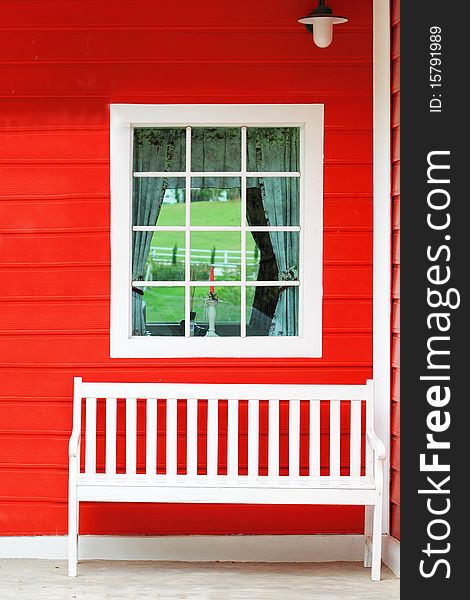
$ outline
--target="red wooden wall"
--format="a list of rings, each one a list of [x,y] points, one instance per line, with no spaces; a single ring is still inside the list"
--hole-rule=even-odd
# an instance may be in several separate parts
[[[393,266],[392,303],[393,314],[392,327],[392,414],[391,431],[392,435],[391,444],[391,534],[396,538],[400,539],[400,407],[399,403],[400,399],[399,377],[400,371],[399,353],[400,333],[399,317],[400,313],[400,290],[399,285],[400,263],[399,247],[400,237],[400,145],[400,37],[400,0],[393,0],[392,5],[392,197],[393,219]]]
[[[350,18],[349,23],[335,28],[335,38],[329,49],[317,49],[306,31],[295,20],[312,9],[312,0],[240,0],[236,3],[150,0],[0,0],[0,231],[1,235],[0,426],[0,535],[65,533],[66,529],[67,473],[67,442],[71,427],[72,376],[80,375],[89,380],[234,382],[361,383],[371,376],[372,358],[372,84],[372,1],[334,0],[334,9]],[[133,360],[109,358],[109,106],[111,102],[160,103],[325,103],[324,286],[324,355],[321,359],[231,360]],[[167,534],[190,533],[353,533],[362,531],[362,509],[349,507],[157,506],[116,506],[112,508],[89,505],[83,508],[82,532]]]

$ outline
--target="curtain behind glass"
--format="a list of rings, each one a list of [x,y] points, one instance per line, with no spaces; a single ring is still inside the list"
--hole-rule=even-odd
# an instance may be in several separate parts
[[[255,162],[257,171],[288,172],[298,172],[299,142],[299,130],[295,128],[285,128],[265,129],[259,128],[248,139],[248,163]],[[298,204],[299,178],[265,178],[258,180],[267,226],[286,226],[299,224],[299,208]],[[277,302],[269,331],[270,336],[289,335],[297,335],[298,309],[296,287],[284,287],[277,298]],[[297,279],[296,266],[298,262],[298,245],[294,236],[284,235],[280,232],[270,232],[271,241],[281,281]],[[259,294],[269,294],[269,288],[260,288]],[[271,295],[271,301],[277,297]]]

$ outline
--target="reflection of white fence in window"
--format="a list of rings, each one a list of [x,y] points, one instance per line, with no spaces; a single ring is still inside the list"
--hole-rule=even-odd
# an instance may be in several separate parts
[[[241,250],[216,250],[215,255],[215,260],[213,266],[217,268],[221,268],[225,267],[230,268],[241,266]],[[150,249],[150,256],[153,260],[170,264],[173,260],[174,252],[174,248],[152,246]],[[196,264],[211,264],[212,251],[209,249],[201,249],[191,248],[191,263]],[[246,250],[246,257],[247,265],[254,265],[258,263],[255,257],[255,251]],[[185,257],[185,252],[184,248],[177,248],[176,255],[177,262],[184,263]]]

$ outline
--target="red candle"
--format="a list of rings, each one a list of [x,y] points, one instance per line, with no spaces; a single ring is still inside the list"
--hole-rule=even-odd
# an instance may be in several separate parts
[[[213,282],[214,280],[214,267],[215,266],[211,265],[210,270],[210,281]],[[213,285],[211,285],[210,288],[210,293],[214,295],[215,289]]]

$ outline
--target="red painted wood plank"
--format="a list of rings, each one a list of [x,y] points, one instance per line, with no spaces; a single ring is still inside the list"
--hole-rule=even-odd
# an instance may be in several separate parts
[[[400,229],[400,197],[401,196],[397,195],[393,197],[393,203],[392,212],[393,210],[392,227],[395,232],[396,231]]]
[[[231,90],[228,94],[225,90],[211,89],[196,95],[189,86],[183,93],[177,93],[169,86],[159,89],[153,98],[138,97],[137,92],[133,100],[138,103],[152,102],[173,103],[257,103],[282,102],[289,103],[304,102],[325,104],[325,126],[329,132],[332,128],[347,135],[353,130],[360,133],[367,130],[372,137],[372,95],[359,96],[351,94],[346,98],[340,95],[325,96],[321,88],[312,89],[307,94],[296,89],[277,90],[275,94],[266,92],[257,85],[250,88],[246,87],[242,90]],[[88,131],[92,129],[109,130],[108,94],[102,98],[75,98],[68,96],[57,98],[42,98],[35,95],[30,98],[5,98],[2,102],[2,110],[0,114],[0,131],[18,131],[29,137],[37,129],[69,133],[73,130]]]
[[[395,300],[392,305],[392,329],[393,333],[400,333],[400,306],[399,301]]]
[[[263,22],[272,26],[297,27],[298,6],[287,4],[282,0],[272,0],[269,4],[264,0],[252,5],[242,2],[231,7],[229,14],[225,6],[211,1],[202,4],[195,20],[193,0],[180,0],[177,5],[155,3],[148,0],[142,0],[137,8],[125,0],[103,0],[98,10],[93,0],[77,0],[61,3],[61,11],[57,10],[57,2],[49,0],[44,2],[39,6],[37,0],[16,0],[9,3],[4,12],[3,27],[31,26],[31,28],[68,26],[73,28],[94,25],[104,27],[122,27],[128,29],[138,26],[151,27],[159,27],[171,25],[175,27],[198,27],[230,25],[234,26],[255,25],[259,28],[259,24]],[[350,23],[358,26],[370,26],[372,4],[367,2],[349,11]],[[335,10],[347,12],[350,5],[346,0],[336,0]],[[271,8],[270,13],[266,12],[267,5]],[[227,24],[228,14],[232,18]],[[267,13],[270,21],[265,22]]]
[[[394,538],[400,539],[400,507],[392,503],[391,508],[391,534]]]
[[[395,24],[392,28],[392,38],[391,42],[392,54],[393,59],[399,58],[400,54],[400,23],[397,19],[397,15],[393,14],[392,20]],[[398,17],[399,20],[399,14]]]
[[[72,267],[66,267],[58,269],[53,267],[39,268],[32,265],[26,268],[19,269],[13,262],[11,268],[0,270],[1,276],[8,279],[8,284],[3,291],[3,299],[8,298],[27,300],[34,303],[46,299],[60,298],[75,299],[79,302],[85,298],[90,298],[100,300],[109,299],[109,263],[104,266],[87,265]],[[12,268],[17,270],[17,274],[21,274],[21,277],[11,277]],[[79,310],[80,302],[76,308]]]
[[[393,335],[392,340],[392,366],[395,367],[399,367],[400,363],[400,336],[398,335]]]
[[[399,395],[400,387],[400,372],[399,367],[396,367],[392,369],[392,384],[393,400],[399,402],[400,398],[400,393]]]
[[[395,264],[392,269],[392,294],[393,298],[398,300],[400,297],[400,266],[399,264]]]
[[[392,95],[392,127],[398,127],[400,123],[400,94],[399,90],[395,90]]]
[[[69,131],[65,132],[57,131],[4,131],[0,131],[0,163],[5,160],[14,161],[28,165],[36,160],[43,162],[47,160],[53,162],[58,160],[79,161],[85,160],[92,161],[109,161],[109,134],[106,130],[90,131]]]
[[[252,361],[249,365],[244,361],[233,361],[229,364],[218,361],[209,363],[202,360],[196,365],[193,361],[173,361],[153,360],[150,366],[147,362],[132,363],[119,361],[104,369],[98,365],[79,367],[72,365],[60,367],[53,364],[37,366],[33,365],[10,367],[0,367],[2,378],[1,401],[22,398],[29,401],[32,397],[71,398],[73,391],[73,377],[79,375],[86,381],[117,381],[126,382],[155,381],[155,371],[158,370],[158,379],[164,382],[235,383],[241,380],[247,383],[314,383],[361,384],[373,375],[370,367],[346,366],[333,368],[322,366],[312,369],[297,361],[285,360],[268,362],[260,360]],[[214,369],[209,368],[215,363]]]
[[[0,338],[0,363],[8,364],[43,363],[48,362],[60,365],[70,363],[76,364],[79,371],[81,364],[95,363],[105,366],[113,362],[109,357],[109,335],[105,333],[99,335],[93,334],[80,336],[51,334],[40,336],[25,335],[17,338],[13,334]],[[372,335],[368,334],[324,333],[323,359],[312,359],[312,367],[316,363],[336,363],[340,362],[366,364],[371,361],[372,343]]]
[[[391,450],[391,465],[394,470],[399,470],[400,466],[400,437],[392,437]]]
[[[390,494],[391,502],[396,505],[400,505],[400,481],[399,472],[395,469],[392,470],[391,485],[391,492]]]
[[[67,300],[60,301],[53,298],[47,302],[30,303],[17,299],[10,302],[1,302],[2,321],[0,333],[14,332],[18,334],[30,333],[47,335],[56,332],[60,334],[68,333],[78,335],[86,335],[93,332],[109,332],[109,300],[83,300],[78,303],[71,297]],[[332,299],[324,301],[324,330],[330,333],[338,331],[349,331],[354,332],[367,330],[372,331],[371,312],[371,300],[338,300]]]
[[[400,128],[398,127],[399,128],[394,128],[392,131],[392,161],[396,162],[400,160]]]
[[[49,61],[92,62],[146,63],[152,61],[185,59],[230,61],[256,60],[263,61],[309,60],[316,63],[336,61],[370,60],[370,51],[372,32],[348,29],[335,36],[335,43],[325,52],[318,52],[312,45],[311,39],[301,26],[296,27],[294,19],[291,29],[277,30],[264,29],[258,24],[259,29],[250,32],[243,28],[233,29],[226,27],[207,29],[162,28],[158,31],[149,29],[137,31],[125,28],[110,30],[84,29],[74,30],[3,31],[1,36],[0,49],[1,62],[26,61],[37,64]]]
[[[399,438],[400,432],[400,408],[399,404],[393,400],[392,405],[391,428],[392,434]]]
[[[401,4],[400,0],[392,0],[391,10],[392,16],[392,22],[395,24],[400,22],[400,8]]]
[[[327,131],[324,144],[324,156],[325,160],[333,159],[334,160],[340,160],[359,161],[372,163],[372,149],[371,136],[369,131],[356,131],[352,129],[348,131],[335,130]]]
[[[98,95],[112,99],[117,95],[130,93],[135,97],[161,93],[162,80],[176,94],[186,93],[190,81],[192,93],[207,94],[209,81],[210,89],[228,93],[235,91],[243,92],[247,89],[262,90],[266,93],[278,93],[279,83],[282,79],[284,89],[295,89],[299,92],[311,92],[315,89],[328,89],[328,93],[356,95],[359,89],[362,95],[371,93],[371,65],[358,66],[338,64],[333,65],[316,65],[312,68],[312,64],[254,63],[249,70],[245,65],[234,63],[210,63],[204,65],[204,78],[194,77],[195,64],[189,56],[185,63],[148,65],[136,64],[130,66],[115,64],[75,65],[22,64],[18,65],[4,65],[2,69],[3,75],[0,81],[0,96],[10,97],[12,88],[18,97],[36,95],[53,96],[57,95],[76,96]],[[137,95],[134,90],[140,90]]]
[[[363,529],[363,507],[347,507],[297,506],[294,512],[289,506],[215,505],[140,504],[109,504],[105,506],[95,503],[84,503],[81,512],[80,529],[83,534],[149,535],[234,534],[268,534],[361,533]],[[0,526],[5,535],[30,535],[65,534],[67,530],[67,503],[39,503],[31,502],[0,502]]]
[[[324,198],[324,226],[340,228],[343,227],[372,228],[372,199],[366,195],[355,197],[337,197],[329,196],[328,192]]]

